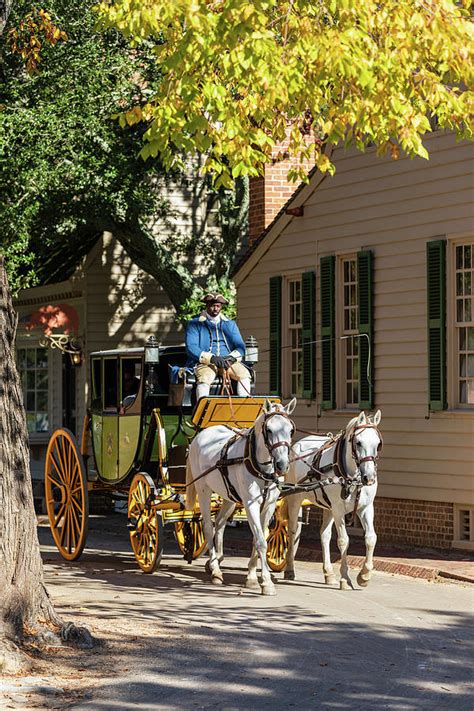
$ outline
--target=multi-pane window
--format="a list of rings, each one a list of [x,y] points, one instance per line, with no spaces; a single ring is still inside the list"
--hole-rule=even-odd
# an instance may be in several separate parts
[[[29,347],[27,348],[18,348],[17,353],[18,367],[20,372],[24,402],[26,412],[28,432],[31,434],[48,432],[49,428],[49,398],[48,389],[49,385],[48,368],[48,349],[40,347]]]
[[[343,339],[345,394],[345,405],[350,407],[359,405],[359,339],[351,336],[357,336],[358,332],[357,262],[355,258],[343,258],[342,263],[342,331],[341,335],[350,337]]]
[[[456,245],[455,250],[455,318],[457,361],[457,379],[458,401],[460,405],[474,406],[474,290],[473,286],[474,276],[474,242]]]
[[[288,279],[288,319],[289,351],[290,395],[301,396],[303,386],[302,377],[303,373],[302,362],[302,299],[301,278]]]

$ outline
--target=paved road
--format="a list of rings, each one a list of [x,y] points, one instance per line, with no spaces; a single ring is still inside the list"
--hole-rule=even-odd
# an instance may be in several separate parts
[[[127,538],[116,533],[99,536],[93,530],[88,549],[79,563],[69,568],[59,562],[51,546],[46,548],[48,587],[61,612],[83,616],[99,635],[106,636],[108,661],[86,697],[70,707],[76,709],[215,709],[230,711],[245,709],[355,709],[434,710],[472,710],[472,628],[473,586],[450,583],[441,584],[378,573],[365,590],[342,591],[324,586],[319,564],[299,563],[297,581],[278,581],[277,597],[265,597],[243,589],[246,559],[231,558],[225,562],[225,586],[215,589],[207,581],[202,560],[186,566],[171,543],[159,570],[150,577],[139,572],[130,553]]]

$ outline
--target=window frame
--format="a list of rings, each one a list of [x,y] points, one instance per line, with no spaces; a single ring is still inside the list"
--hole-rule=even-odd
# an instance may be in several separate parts
[[[459,351],[458,328],[456,317],[456,248],[462,245],[470,244],[474,245],[474,235],[471,233],[447,239],[446,292],[446,297],[447,363],[447,390],[448,410],[466,413],[474,413],[474,404],[461,403],[459,396]],[[470,322],[474,328],[474,311]],[[474,265],[474,251],[471,258]]]
[[[303,378],[303,277],[302,272],[296,272],[283,275],[284,285],[284,292],[282,302],[283,315],[282,322],[284,336],[282,344],[282,390],[285,397],[296,397],[301,401],[303,398],[303,391],[304,387]],[[300,354],[300,379],[301,391],[298,393],[292,393],[292,382],[293,378],[292,365],[292,350],[291,332],[298,329],[300,332],[300,346],[299,350]],[[299,327],[295,328],[290,322],[290,303],[300,303],[300,318]],[[300,302],[290,302],[290,284],[299,282],[300,288]]]
[[[15,352],[17,367],[22,395],[24,396],[23,386],[21,380],[21,369],[19,365],[19,360],[18,355],[20,350],[35,350],[42,349],[45,351],[47,359],[47,373],[48,381],[47,396],[48,400],[47,403],[48,429],[40,432],[28,432],[28,438],[30,443],[42,443],[48,441],[54,429],[53,420],[53,376],[54,372],[53,363],[53,353],[51,349],[45,346],[41,346],[38,342],[34,343],[27,343],[20,341],[16,344]],[[25,400],[23,400],[25,409],[25,420],[27,413]]]
[[[358,267],[357,252],[336,254],[337,263],[335,276],[336,282],[336,306],[335,323],[336,345],[336,409],[359,412],[360,387],[358,371],[357,378],[353,381],[357,387],[357,401],[353,403],[347,403],[347,345],[349,341],[357,343],[357,353],[358,367],[360,367],[359,350],[359,339],[342,339],[344,335],[349,335],[349,331],[359,335],[358,318],[359,301],[358,296]],[[354,329],[345,330],[344,318],[345,314],[344,293],[344,262],[354,261],[356,272],[355,290],[356,296],[356,325]]]

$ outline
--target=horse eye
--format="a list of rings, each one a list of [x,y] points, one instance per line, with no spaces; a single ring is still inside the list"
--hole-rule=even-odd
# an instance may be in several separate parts
[[[361,441],[359,440],[356,441],[356,446],[361,446]]]

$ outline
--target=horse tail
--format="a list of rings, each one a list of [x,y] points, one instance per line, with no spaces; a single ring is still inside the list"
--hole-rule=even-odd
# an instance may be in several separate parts
[[[186,495],[185,506],[186,510],[194,511],[197,496],[195,484],[193,483],[193,479],[194,479],[190,463],[190,458],[189,453],[186,464]]]

